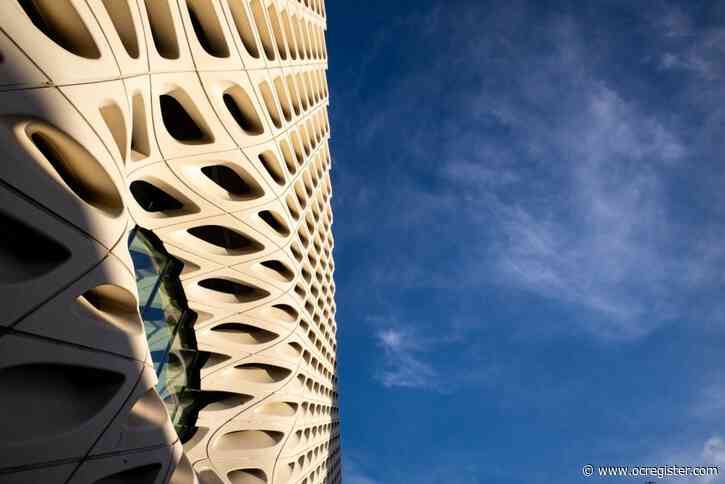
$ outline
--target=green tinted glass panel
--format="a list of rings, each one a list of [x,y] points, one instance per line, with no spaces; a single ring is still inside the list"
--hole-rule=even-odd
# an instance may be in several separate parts
[[[160,275],[164,270],[168,264],[169,258],[153,248],[152,244],[139,231],[133,231],[129,241],[129,249],[134,265],[139,295],[140,306],[142,307],[146,305],[151,294],[159,279]]]
[[[198,397],[202,394],[199,390],[199,369],[203,363],[197,350],[192,326],[196,316],[188,307],[179,278],[182,264],[166,252],[159,239],[149,232],[137,228],[132,231],[129,240],[129,249],[134,263],[139,294],[139,310],[143,319],[152,359],[158,378],[157,390],[164,401],[180,436],[193,434],[198,405]]]
[[[145,306],[142,311],[146,333],[155,368],[158,374],[163,365],[167,363],[168,359],[167,355],[177,331],[181,319],[182,311],[175,302],[169,296],[163,280],[154,295],[150,303]]]

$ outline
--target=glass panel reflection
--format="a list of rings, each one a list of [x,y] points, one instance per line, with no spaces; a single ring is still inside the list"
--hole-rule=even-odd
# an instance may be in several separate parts
[[[165,251],[161,242],[153,233],[137,227],[129,234],[129,248],[134,264],[139,295],[139,310],[143,319],[154,368],[159,380],[157,390],[166,404],[170,416],[182,441],[193,434],[196,417],[197,397],[200,393],[199,372],[205,358],[198,351],[192,327],[197,315],[189,309],[179,277],[183,264]]]

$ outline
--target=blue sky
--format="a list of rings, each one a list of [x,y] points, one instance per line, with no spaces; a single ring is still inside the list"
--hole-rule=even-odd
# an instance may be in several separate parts
[[[581,465],[722,465],[725,480],[725,108],[725,2],[630,2],[372,0],[365,2],[327,2],[330,70],[340,385],[345,484],[435,483],[476,484],[605,482],[580,475]]]

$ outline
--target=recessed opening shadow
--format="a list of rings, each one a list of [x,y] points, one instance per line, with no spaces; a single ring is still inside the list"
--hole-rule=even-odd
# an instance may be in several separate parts
[[[200,351],[199,365],[204,369],[208,369],[212,367],[225,362],[229,360],[231,357],[227,355],[219,353],[207,351]]]
[[[287,237],[290,233],[289,229],[283,220],[282,217],[275,213],[268,210],[264,210],[266,211],[259,212],[258,215],[264,222],[282,237]]]
[[[179,48],[175,29],[172,14],[170,10],[168,1],[150,0],[145,0],[145,4],[152,36],[157,52],[163,57],[167,59],[179,59]]]
[[[294,416],[298,408],[298,404],[293,402],[273,402],[263,404],[255,408],[255,413],[260,413],[266,415],[281,417],[290,417]]]
[[[283,9],[281,16],[282,23],[287,40],[291,58],[295,61],[297,58],[297,49],[291,27],[289,19],[287,12]]]
[[[160,96],[159,100],[162,119],[168,133],[178,141],[185,143],[209,143],[211,140],[178,100],[174,96],[166,94]]]
[[[248,54],[253,58],[258,59],[260,55],[256,40],[251,25],[250,21],[245,8],[241,0],[229,0],[229,6],[232,13],[232,17],[237,30],[243,44]]]
[[[274,383],[282,381],[288,377],[291,373],[289,369],[273,365],[251,363],[241,365],[234,367],[238,370],[238,374],[240,378],[250,382],[259,383]]]
[[[201,484],[226,484],[217,476],[216,472],[210,469],[204,469],[198,472],[198,477]]]
[[[212,165],[201,168],[202,173],[208,178],[228,193],[227,198],[231,200],[251,200],[264,196],[264,191],[260,185],[247,173],[243,170],[241,175],[236,170],[224,165]]]
[[[0,273],[0,283],[11,284],[31,280],[46,274],[62,264],[71,257],[71,252],[59,243],[15,218],[0,211],[0,229],[3,234],[0,238],[0,265],[3,269]]]
[[[272,341],[279,336],[275,333],[255,326],[239,323],[224,323],[212,328],[213,332],[225,337],[228,341],[243,344],[252,345],[263,344]]]
[[[87,203],[115,217],[123,211],[123,201],[113,181],[106,171],[84,147],[60,131],[31,124],[27,128],[31,141],[49,163],[70,190]]]
[[[112,102],[99,108],[99,110],[101,115],[113,138],[114,142],[118,149],[121,158],[125,163],[126,153],[126,142],[127,138],[125,122],[120,107],[115,103]]]
[[[138,467],[120,472],[96,481],[95,484],[154,484],[162,467],[161,464],[152,464]]]
[[[200,411],[209,412],[216,412],[225,411],[242,405],[252,400],[252,396],[243,394],[220,391],[203,391],[196,397],[196,401],[199,405]]]
[[[125,49],[130,57],[135,59],[139,57],[139,52],[138,41],[132,15],[129,6],[129,0],[103,0],[103,4]]]
[[[280,186],[284,186],[285,182],[284,172],[275,154],[271,151],[266,151],[259,154],[258,158],[261,163],[267,172],[276,184]]]
[[[245,133],[255,136],[260,135],[264,133],[264,128],[255,108],[251,100],[245,91],[240,86],[234,86],[223,93],[223,101],[230,114],[238,125]]]
[[[82,19],[72,4],[69,0],[18,0],[19,4],[28,16],[32,23],[50,39],[55,43],[74,54],[89,59],[99,59],[101,55],[95,42]]]
[[[289,194],[286,198],[286,204],[291,216],[297,221],[300,217],[299,207],[296,202],[296,199],[293,194]]]
[[[235,470],[228,473],[227,476],[231,484],[267,484],[267,478],[265,473],[259,469],[243,469],[241,470]]]
[[[275,304],[274,306],[270,307],[267,311],[269,315],[272,319],[278,320],[287,323],[294,323],[299,315],[296,309],[291,306],[287,304]]]
[[[275,274],[273,277],[284,282],[291,282],[294,278],[294,272],[282,262],[278,260],[268,260],[262,262],[261,265],[271,271]]]
[[[152,184],[142,180],[136,180],[130,184],[130,192],[139,205],[146,211],[151,213],[158,212],[167,212],[179,210],[183,208],[183,204],[171,195]]]
[[[280,102],[285,120],[289,122],[292,118],[292,110],[289,98],[288,96],[281,77],[279,77],[274,80],[275,91]]]
[[[150,155],[150,146],[146,118],[146,112],[144,100],[142,94],[135,94],[132,99],[132,122],[131,145],[131,160],[136,161],[146,158]]]
[[[144,395],[133,404],[126,423],[126,427],[130,429],[135,429],[161,427],[169,417],[165,406],[158,393],[153,389],[148,389]]]
[[[278,51],[282,60],[287,60],[287,51],[282,30],[282,27],[274,4],[271,4],[268,8],[268,14]]]
[[[255,286],[245,284],[226,279],[218,278],[211,278],[202,280],[198,283],[200,287],[219,293],[218,298],[224,302],[240,302],[240,303],[257,301],[271,295],[268,291],[262,289]]]
[[[251,5],[252,12],[259,36],[267,59],[273,61],[276,57],[274,48],[269,30],[267,24],[265,16],[265,10],[260,0],[252,0]]]
[[[286,165],[291,174],[296,173],[297,169],[296,161],[293,157],[291,150],[290,152],[289,144],[284,140],[280,140],[279,145],[281,151]]]
[[[3,440],[10,441],[44,438],[75,430],[88,421],[94,418],[114,399],[124,383],[124,375],[101,369],[66,364],[38,363],[11,367],[0,370],[0,388],[12,390],[0,392],[0,426],[3,430]],[[28,405],[28,402],[52,402],[52,411],[45,405]]]
[[[225,250],[228,255],[243,255],[257,252],[264,249],[263,245],[253,239],[233,230],[217,225],[205,225],[187,229],[188,233],[210,244]]]
[[[142,323],[138,314],[138,302],[131,292],[121,287],[109,284],[104,284],[88,290],[78,297],[77,301],[92,317],[108,323],[124,331],[132,333],[139,333],[143,330]]]
[[[283,126],[282,120],[279,113],[274,97],[270,88],[267,82],[262,82],[259,86],[260,91],[264,103],[271,120],[275,127],[279,129]]]
[[[190,19],[196,36],[201,46],[209,55],[219,58],[225,58],[229,57],[229,49],[215,10],[210,0],[187,0],[187,5]]]

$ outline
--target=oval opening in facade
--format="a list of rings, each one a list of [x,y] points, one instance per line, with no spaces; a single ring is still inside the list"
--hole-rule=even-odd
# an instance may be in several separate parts
[[[26,130],[32,142],[53,168],[69,189],[85,202],[101,210],[111,216],[118,216],[123,210],[123,201],[114,183],[109,175],[96,159],[81,145],[63,133],[47,126],[37,125],[30,123]]]
[[[121,1],[115,0],[103,0],[103,4],[111,20],[125,50],[131,58],[137,59],[140,53],[133,18],[129,6],[129,2],[126,0]]]
[[[142,209],[148,212],[167,212],[179,210],[183,208],[183,204],[178,200],[169,194],[152,184],[142,180],[136,180],[131,183],[129,188],[132,195]]]
[[[236,201],[251,200],[264,196],[264,190],[254,178],[241,169],[242,174],[228,166],[219,164],[202,167],[201,172],[208,178],[226,192],[227,196],[225,198]]]
[[[179,49],[173,17],[170,9],[168,1],[149,0],[145,0],[145,4],[153,40],[157,51],[161,57],[168,59],[179,59]]]
[[[281,216],[280,216],[275,213],[268,210],[264,210],[266,211],[259,212],[258,216],[270,227],[282,237],[286,237],[290,235],[290,231]]]
[[[238,232],[219,225],[204,225],[187,229],[187,232],[193,236],[198,238],[205,242],[225,250],[228,255],[243,255],[257,252],[264,249],[264,246],[255,240],[245,235]]]
[[[71,252],[63,246],[36,230],[16,219],[0,212],[0,225],[3,229],[3,235],[0,239],[0,265],[3,269],[0,273],[0,282],[12,284],[36,278],[51,271],[62,264],[71,257]]]
[[[74,54],[89,59],[99,59],[101,55],[95,42],[84,22],[72,4],[69,0],[17,0],[33,24],[55,43]]]
[[[263,344],[272,341],[278,337],[276,333],[254,326],[241,323],[223,323],[212,328],[212,332],[222,335],[229,341],[241,344],[254,345]]]
[[[223,95],[223,101],[230,114],[238,125],[245,133],[255,136],[260,135],[264,133],[264,128],[255,108],[250,98],[244,90],[240,86],[235,86],[226,90]]]
[[[272,179],[278,186],[284,186],[285,182],[285,178],[283,169],[276,156],[272,151],[266,151],[259,154],[258,159]]]
[[[200,143],[207,143],[213,141],[206,134],[181,103],[173,95],[165,94],[160,96],[159,100],[162,119],[168,133],[179,142],[195,144]]]
[[[227,58],[230,54],[226,40],[216,12],[214,7],[210,0],[187,0],[188,11],[191,23],[197,39],[202,47],[209,55],[219,58]]]
[[[235,302],[241,303],[257,301],[270,295],[269,292],[260,288],[227,279],[217,278],[210,278],[202,280],[198,283],[200,287],[218,293],[217,298],[222,302],[234,303]]]
[[[229,0],[229,7],[231,11],[233,20],[240,38],[248,54],[257,60],[260,56],[259,51],[252,27],[245,7],[242,0]]]

